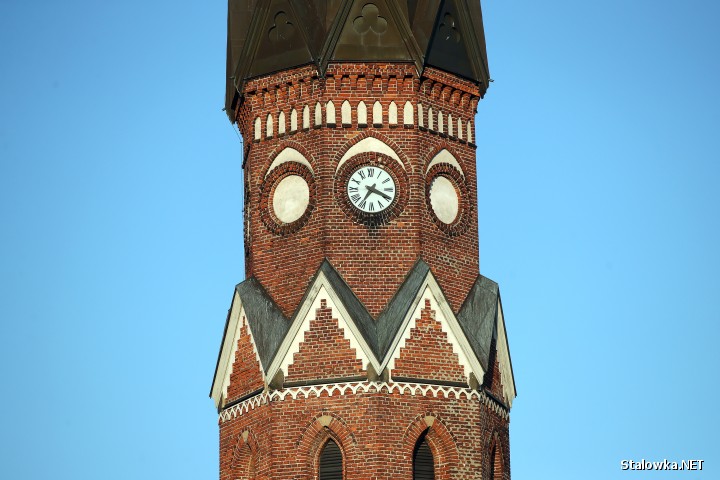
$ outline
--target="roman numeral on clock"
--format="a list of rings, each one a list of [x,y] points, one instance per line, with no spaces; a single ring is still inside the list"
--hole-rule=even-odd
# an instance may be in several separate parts
[[[361,198],[362,197],[358,194],[355,194],[351,196],[351,201],[352,199],[353,203],[357,204],[357,203]]]

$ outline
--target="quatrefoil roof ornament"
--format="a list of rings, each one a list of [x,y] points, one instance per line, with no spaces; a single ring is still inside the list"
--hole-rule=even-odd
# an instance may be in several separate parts
[[[228,113],[233,119],[235,105],[244,93],[244,85],[249,79],[290,68],[311,64],[316,66],[320,75],[324,75],[329,63],[336,61],[412,63],[420,75],[428,65],[454,74],[477,83],[482,97],[487,87],[489,76],[480,1],[476,0],[229,0],[228,21],[227,84],[226,107]]]

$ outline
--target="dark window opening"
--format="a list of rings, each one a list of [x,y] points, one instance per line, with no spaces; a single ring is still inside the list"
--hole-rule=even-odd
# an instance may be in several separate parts
[[[434,460],[426,438],[427,430],[420,436],[417,442],[413,454],[413,480],[434,480]]]
[[[319,480],[342,480],[343,476],[342,475],[342,454],[340,448],[334,440],[330,439],[325,445],[320,456],[319,467]]]

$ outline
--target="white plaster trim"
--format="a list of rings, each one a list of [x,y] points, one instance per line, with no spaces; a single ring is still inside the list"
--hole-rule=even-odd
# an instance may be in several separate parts
[[[377,100],[373,105],[372,116],[373,114],[373,124],[376,125],[381,125],[383,122],[382,104],[378,101]]]
[[[388,112],[388,121],[389,125],[397,125],[398,121],[397,110],[397,106],[393,100],[389,105]]]
[[[508,407],[512,407],[512,403],[516,395],[514,383],[514,378],[510,361],[509,348],[505,332],[504,317],[500,300],[498,299],[497,311],[498,311],[498,322],[497,327],[498,335],[497,344],[498,360],[503,390],[504,399]]]
[[[314,172],[310,163],[300,152],[295,149],[291,147],[286,147],[277,155],[266,172],[265,177],[267,177],[275,168],[284,163],[289,162],[295,162],[300,163],[306,166],[314,176]]]
[[[332,101],[328,101],[326,105],[326,124],[329,125],[335,125],[336,123],[336,114],[334,104]]]
[[[289,330],[268,370],[267,378],[274,378],[278,370],[283,370],[287,374],[287,366],[293,363],[293,355],[299,351],[299,345],[304,339],[304,333],[309,330],[310,320],[314,319],[316,309],[320,308],[320,300],[325,299],[328,307],[333,308],[333,316],[338,319],[338,325],[343,331],[344,337],[350,341],[351,348],[355,349],[357,358],[362,360],[364,369],[369,363],[379,372],[379,364],[372,351],[345,308],[324,274],[320,272],[310,289],[305,301],[300,307],[294,321]]]
[[[366,104],[362,101],[360,101],[357,107],[357,112],[358,124],[361,125],[367,125],[367,109]]]
[[[456,158],[446,149],[441,149],[433,158],[428,165],[426,169],[426,173],[435,165],[439,163],[447,163],[455,167],[464,178],[464,172]]]
[[[400,335],[386,362],[391,376],[395,368],[395,362],[400,354],[400,350],[406,346],[406,342],[421,315],[421,310],[425,308],[425,300],[430,300],[431,309],[435,311],[435,320],[439,322],[442,330],[447,336],[447,340],[452,347],[453,353],[457,354],[459,363],[462,367],[465,378],[469,382],[469,375],[472,371],[477,378],[482,378],[483,371],[464,335],[448,304],[439,292],[433,292],[431,285],[435,280],[430,276],[426,281],[420,300],[411,311],[412,315]],[[456,329],[452,327],[455,322]],[[473,363],[471,359],[476,359]]]
[[[310,127],[310,109],[308,105],[305,105],[303,109],[302,126],[303,129],[309,129]]]
[[[268,114],[266,118],[266,137],[269,138],[273,136],[273,120],[272,115]]]
[[[315,106],[314,119],[314,126],[318,126],[322,125],[322,108],[319,102],[317,102]]]
[[[240,296],[236,292],[234,296],[231,308],[225,340],[221,348],[220,359],[215,377],[213,381],[212,397],[215,402],[216,407],[218,407],[223,398],[227,398],[227,389],[230,382],[237,345],[240,335],[242,327],[247,324],[245,312]],[[263,371],[262,365],[252,333],[248,324],[248,331],[258,365],[260,366],[260,371],[264,382],[266,378]]]
[[[388,145],[381,140],[374,137],[367,137],[349,148],[340,160],[337,167],[337,171],[350,158],[358,154],[368,152],[376,152],[384,154],[394,159],[405,169],[405,167],[398,154]]]
[[[284,112],[280,112],[278,118],[278,134],[281,135],[285,133],[286,127],[285,116]]]
[[[297,111],[294,107],[291,112],[290,119],[290,131],[293,132],[297,131],[298,123],[298,116]]]
[[[351,116],[351,108],[350,104],[348,100],[346,100],[342,103],[341,110],[341,123],[344,125],[348,125],[352,123]]]
[[[414,110],[412,105],[410,101],[406,101],[405,106],[404,104],[403,119],[404,125],[414,125]]]
[[[261,130],[261,124],[262,122],[260,117],[256,117],[255,121],[254,122],[254,140],[260,140],[262,135]]]
[[[490,398],[484,392],[461,387],[415,383],[395,382],[350,382],[342,383],[293,387],[261,393],[235,405],[219,413],[219,419],[221,423],[238,417],[260,406],[287,400],[306,399],[312,397],[320,397],[324,392],[329,396],[338,396],[364,394],[393,394],[439,398],[475,400],[482,404],[505,420],[509,419],[509,413]]]

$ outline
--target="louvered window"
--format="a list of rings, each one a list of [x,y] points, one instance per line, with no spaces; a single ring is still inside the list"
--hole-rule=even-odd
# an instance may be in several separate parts
[[[325,445],[320,456],[319,475],[319,480],[342,480],[343,476],[342,475],[342,454],[336,442],[330,439]]]
[[[434,462],[432,454],[426,439],[426,431],[418,440],[413,455],[413,480],[434,480]]]

